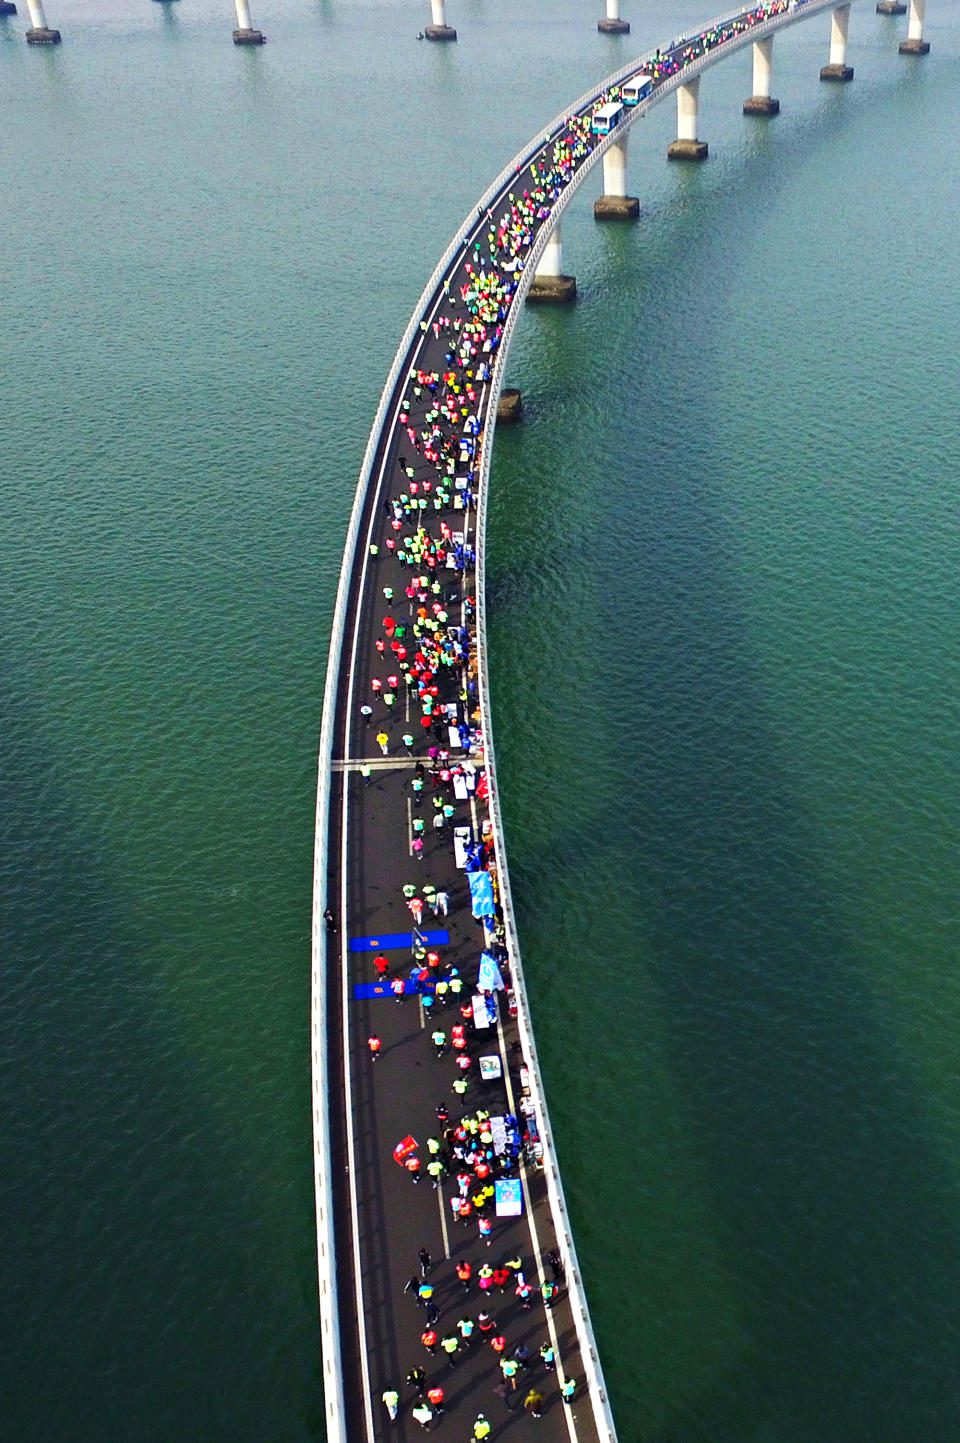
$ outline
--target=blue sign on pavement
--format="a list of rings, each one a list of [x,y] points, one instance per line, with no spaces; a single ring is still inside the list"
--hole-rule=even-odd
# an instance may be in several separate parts
[[[414,934],[410,932],[383,934],[367,937],[351,937],[349,943],[349,951],[354,952],[375,951],[395,949],[412,949],[414,942]],[[449,932],[445,930],[421,931],[416,935],[421,945],[443,945],[449,942]]]
[[[354,985],[353,992],[355,1000],[363,1000],[382,997],[394,998],[390,983],[379,982],[359,983]],[[411,981],[404,981],[404,995],[417,995],[417,985]]]

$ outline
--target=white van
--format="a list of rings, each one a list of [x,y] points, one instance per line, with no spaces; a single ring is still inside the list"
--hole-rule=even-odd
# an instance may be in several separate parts
[[[593,134],[605,135],[609,134],[620,120],[624,107],[621,102],[610,102],[600,107],[593,115],[591,129]]]
[[[627,106],[635,106],[649,95],[653,85],[653,78],[648,72],[639,72],[624,82],[621,89],[623,103]]]

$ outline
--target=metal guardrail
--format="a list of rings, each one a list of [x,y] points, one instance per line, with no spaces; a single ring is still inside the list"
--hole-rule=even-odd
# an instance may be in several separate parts
[[[329,1107],[327,1096],[327,936],[323,913],[327,904],[330,792],[334,718],[349,598],[363,514],[387,411],[398,381],[408,367],[412,343],[444,277],[481,216],[572,115],[582,113],[613,86],[630,77],[661,52],[650,51],[619,68],[552,119],[502,170],[456,231],[425,286],[401,340],[383,388],[363,458],[349,521],[332,623],[318,752],[311,945],[311,1059],[319,1299],[327,1443],[347,1443],[336,1280]],[[485,414],[494,424],[485,425],[478,486],[476,567],[479,697],[489,785],[489,808],[495,839],[503,911],[511,958],[518,1023],[544,1150],[544,1169],[551,1209],[566,1254],[568,1295],[584,1346],[581,1350],[600,1438],[616,1443],[615,1428],[584,1296],[544,1096],[522,970],[507,864],[491,727],[485,640],[486,610],[484,545],[490,464],[497,403],[502,388],[509,343],[549,235],[572,198],[603,154],[640,118],[693,75],[761,37],[836,6],[836,0],[804,0],[798,7],[771,17],[722,42],[659,83],[649,97],[625,114],[619,126],[594,147],[566,186],[537,233],[507,315],[492,372]],[[670,44],[672,49],[749,12],[741,9],[706,22],[694,33]]]

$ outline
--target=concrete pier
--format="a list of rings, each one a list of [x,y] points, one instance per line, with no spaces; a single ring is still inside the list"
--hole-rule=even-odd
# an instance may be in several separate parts
[[[598,22],[598,31],[607,34],[626,34],[630,32],[630,23],[620,18],[619,9],[619,0],[606,0],[606,16]]]
[[[832,82],[849,82],[853,78],[854,70],[846,64],[847,41],[850,7],[848,3],[834,9],[831,16],[831,37],[829,63],[820,70],[820,80]]]
[[[27,5],[30,21],[30,25],[25,36],[28,44],[35,45],[52,45],[61,43],[61,35],[59,30],[51,29],[47,24],[42,0],[27,0]]]
[[[635,220],[639,214],[639,198],[627,194],[626,183],[627,139],[629,133],[625,132],[622,137],[612,144],[603,156],[603,174],[604,194],[595,202],[594,209],[595,220]]]
[[[908,27],[908,36],[899,46],[899,54],[920,56],[928,54],[931,46],[923,38],[923,24],[925,16],[925,0],[910,0],[910,9]]]
[[[697,139],[699,83],[701,79],[697,76],[687,83],[679,86],[677,90],[677,139],[667,148],[667,159],[672,160],[683,160],[702,161],[708,156],[708,144]]]
[[[235,4],[237,19],[237,28],[233,32],[233,44],[238,45],[262,45],[265,41],[265,37],[260,31],[255,29],[252,25],[248,0],[235,0]]]
[[[780,109],[780,101],[771,97],[772,59],[773,35],[753,43],[753,84],[751,96],[744,102],[743,113],[748,115],[771,116],[778,114]]]
[[[457,30],[446,23],[445,8],[445,0],[431,0],[431,13],[432,23],[425,28],[424,35],[427,40],[438,42],[444,42],[457,41]]]
[[[497,425],[516,423],[520,419],[523,409],[521,392],[514,388],[506,388],[501,391],[497,407]]]
[[[527,297],[531,302],[553,302],[564,303],[572,301],[576,295],[576,277],[563,274],[561,230],[559,220],[552,229],[542,256],[536,268],[534,278]]]

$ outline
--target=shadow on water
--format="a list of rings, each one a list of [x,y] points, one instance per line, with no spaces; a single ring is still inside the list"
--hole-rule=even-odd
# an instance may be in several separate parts
[[[319,1368],[315,1355],[315,1281],[307,1248],[295,1331],[282,1333],[292,1261],[275,1256],[274,1288],[262,1288],[271,1236],[252,1177],[188,1049],[204,1043],[177,1026],[176,999],[149,959],[150,944],[114,894],[101,817],[79,816],[69,797],[69,760],[50,755],[41,719],[8,674],[0,678],[0,715],[4,716],[0,836],[0,933],[4,1002],[2,1023],[3,1215],[2,1392],[5,1436],[24,1440],[64,1438],[101,1443],[125,1440],[262,1439],[286,1416],[289,1438],[322,1437]],[[306,1238],[311,1199],[307,1167],[302,1202]]]
[[[180,24],[176,6],[176,0],[160,0],[160,11],[163,30],[169,34],[176,34],[180,28]]]
[[[622,1436],[669,1442],[859,1443],[958,1436],[960,1408],[957,1179],[901,1047],[898,1030],[842,917],[827,842],[810,826],[783,761],[790,746],[775,722],[775,706],[751,665],[752,643],[737,578],[738,543],[722,500],[731,480],[706,445],[692,454],[681,442],[683,426],[708,437],[714,420],[709,378],[724,356],[708,356],[685,395],[666,395],[662,377],[689,375],[682,300],[736,251],[737,225],[777,200],[765,139],[737,171],[738,192],[709,193],[695,176],[680,186],[659,217],[660,233],[623,299],[629,335],[657,334],[658,345],[636,356],[643,466],[636,466],[638,417],[611,416],[600,523],[576,527],[577,543],[549,561],[597,578],[590,600],[589,672],[609,689],[598,750],[620,758],[629,784],[604,789],[590,836],[613,837],[567,879],[571,890],[621,898],[644,923],[644,978],[666,1019],[663,1057],[697,1138],[713,1227],[746,1317],[717,1376],[691,1379],[683,1399],[643,1399],[642,1356],[623,1368],[624,1338],[609,1376],[614,1400],[629,1398],[637,1409],[617,1408]],[[490,560],[493,594],[535,614],[545,589],[539,559],[505,512],[543,509],[542,486],[532,478],[508,482]],[[556,400],[584,381],[584,322],[578,317],[538,317],[538,372]],[[803,161],[845,120],[833,109],[795,125],[790,162]],[[641,1088],[645,1062],[626,1046],[617,1065],[616,1096],[631,1097]],[[639,980],[608,974],[623,1013],[645,1005]],[[548,436],[536,459],[541,474],[563,477],[562,438]],[[569,818],[561,819],[548,854],[567,869]],[[532,448],[509,436],[500,455],[512,472]],[[536,895],[526,896],[522,931],[546,926]],[[599,385],[617,356],[601,342],[592,377]],[[583,514],[572,477],[553,504]],[[610,254],[622,258],[634,245],[624,234],[604,237]],[[494,677],[495,720],[512,706]],[[615,1183],[629,1191],[633,1169],[625,1164]]]
[[[725,525],[720,513],[702,518],[686,557],[646,550],[653,584],[638,599],[639,628],[658,637],[656,663],[645,668],[644,691],[657,705],[644,707],[640,694],[625,699],[628,711],[645,711],[633,744],[658,762],[642,776],[641,795],[607,821],[615,834],[633,837],[627,891],[651,925],[648,971],[671,1018],[674,1073],[710,1157],[711,1205],[741,1289],[751,1299],[753,1357],[738,1357],[734,1374],[717,1393],[692,1404],[698,1423],[661,1433],[666,1438],[742,1439],[750,1413],[779,1415],[790,1439],[841,1440],[950,1435],[960,1399],[956,1355],[960,1310],[953,1281],[960,1261],[956,1177],[930,1137],[930,1117],[898,1050],[897,1034],[860,969],[856,943],[835,915],[829,861],[777,761],[780,741],[769,728],[769,700],[749,671],[749,646],[726,575],[726,547],[710,547]]]

